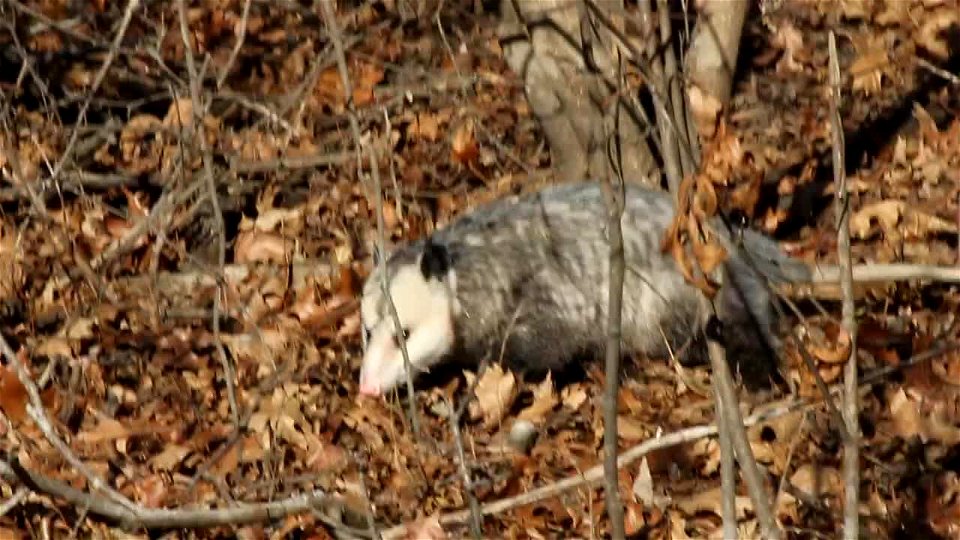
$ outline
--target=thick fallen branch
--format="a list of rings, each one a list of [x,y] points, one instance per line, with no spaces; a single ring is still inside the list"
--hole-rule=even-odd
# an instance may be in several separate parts
[[[857,283],[917,280],[926,280],[951,283],[960,283],[960,267],[952,266],[940,266],[913,264],[862,264],[852,266],[853,281]],[[818,266],[811,269],[813,283],[835,283],[839,281],[840,271],[840,266]]]
[[[154,529],[199,528],[273,521],[291,515],[314,510],[323,510],[344,504],[339,497],[326,494],[318,490],[311,493],[292,496],[283,500],[252,504],[243,504],[232,508],[210,509],[149,509],[136,505],[129,508],[105,498],[72,487],[65,483],[28,470],[17,462],[8,463],[0,463],[0,474],[11,483],[18,480],[35,492],[42,493],[64,500],[78,507],[87,509],[90,514],[116,521],[124,529],[131,530],[139,528]]]

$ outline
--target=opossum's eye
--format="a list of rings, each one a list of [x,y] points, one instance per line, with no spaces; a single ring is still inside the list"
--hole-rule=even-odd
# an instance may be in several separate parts
[[[409,339],[410,333],[408,328],[403,328],[402,330],[404,343],[405,342]],[[399,338],[398,338],[395,333],[393,340],[394,338],[394,343],[397,348],[401,347],[400,346],[400,342]]]
[[[363,327],[364,336],[364,340],[365,342],[369,342],[371,335],[371,331],[368,327]]]

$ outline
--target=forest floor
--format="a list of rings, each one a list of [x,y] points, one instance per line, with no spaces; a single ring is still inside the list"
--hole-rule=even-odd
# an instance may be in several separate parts
[[[0,329],[1,383],[0,538],[287,538],[331,538],[377,530],[421,538],[469,538],[469,500],[461,464],[468,468],[474,498],[484,505],[483,536],[493,538],[603,537],[607,527],[601,487],[576,480],[602,462],[602,364],[588,366],[582,381],[526,383],[495,369],[484,373],[456,434],[447,418],[465,396],[463,376],[415,395],[420,434],[413,433],[403,400],[357,397],[361,341],[357,298],[377,235],[377,209],[366,192],[371,163],[356,152],[352,118],[364,143],[376,150],[388,242],[416,239],[480,203],[550,183],[550,153],[498,42],[496,14],[474,12],[467,2],[441,2],[441,12],[406,18],[400,0],[341,6],[337,14],[352,89],[349,102],[321,10],[290,1],[262,2],[145,3],[8,0],[0,3]],[[837,31],[844,84],[843,107],[854,261],[956,265],[960,190],[960,5],[956,0],[832,1],[771,3],[748,19],[724,142],[750,157],[760,176],[746,180],[753,226],[777,237],[791,255],[812,264],[837,262],[828,108],[827,33]],[[870,538],[960,538],[960,369],[957,286],[931,281],[858,287],[859,355],[862,376],[861,524]],[[651,449],[620,472],[628,532],[635,538],[717,538],[720,531],[719,455],[706,369],[688,369],[681,380],[667,359],[637,359],[642,368],[622,385],[620,401],[620,450]],[[809,371],[795,352],[785,360],[796,394],[743,395],[750,440],[775,498],[775,513],[792,538],[837,538],[842,520],[841,442]],[[839,383],[845,350],[835,296],[804,312],[818,373],[829,385]],[[533,422],[540,435],[527,453],[510,448],[505,438],[518,418]],[[736,499],[743,538],[758,534],[745,490]],[[195,111],[191,82],[210,107]]]

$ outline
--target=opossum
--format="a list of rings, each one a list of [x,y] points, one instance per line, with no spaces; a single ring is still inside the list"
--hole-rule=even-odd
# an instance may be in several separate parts
[[[385,269],[390,293],[401,325],[414,377],[442,362],[453,361],[476,367],[486,358],[520,371],[559,370],[575,359],[600,354],[607,338],[609,245],[603,187],[594,182],[556,184],[538,192],[501,199],[466,214],[428,236],[398,249],[369,275],[363,287],[361,302],[364,350],[359,384],[362,395],[382,395],[407,380],[390,304],[383,294],[380,270]],[[622,308],[622,351],[637,355],[666,358],[670,351],[681,351],[683,364],[697,363],[706,358],[698,290],[686,282],[672,256],[661,251],[661,243],[675,212],[670,194],[633,184],[626,184],[622,225],[626,267]],[[807,267],[783,254],[773,240],[753,230],[742,230],[732,238],[721,225],[713,227],[728,252],[716,305],[728,358],[743,371],[761,365],[760,374],[774,361],[781,342],[777,338],[778,319],[768,282],[804,279]]]

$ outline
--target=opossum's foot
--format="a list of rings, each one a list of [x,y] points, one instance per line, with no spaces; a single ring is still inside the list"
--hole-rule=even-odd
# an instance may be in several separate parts
[[[778,367],[777,352],[767,341],[754,320],[744,320],[733,317],[718,326],[719,335],[715,337],[721,342],[724,347],[727,362],[735,377],[739,378],[748,389],[755,391],[771,388],[773,384],[779,384],[784,382]]]

